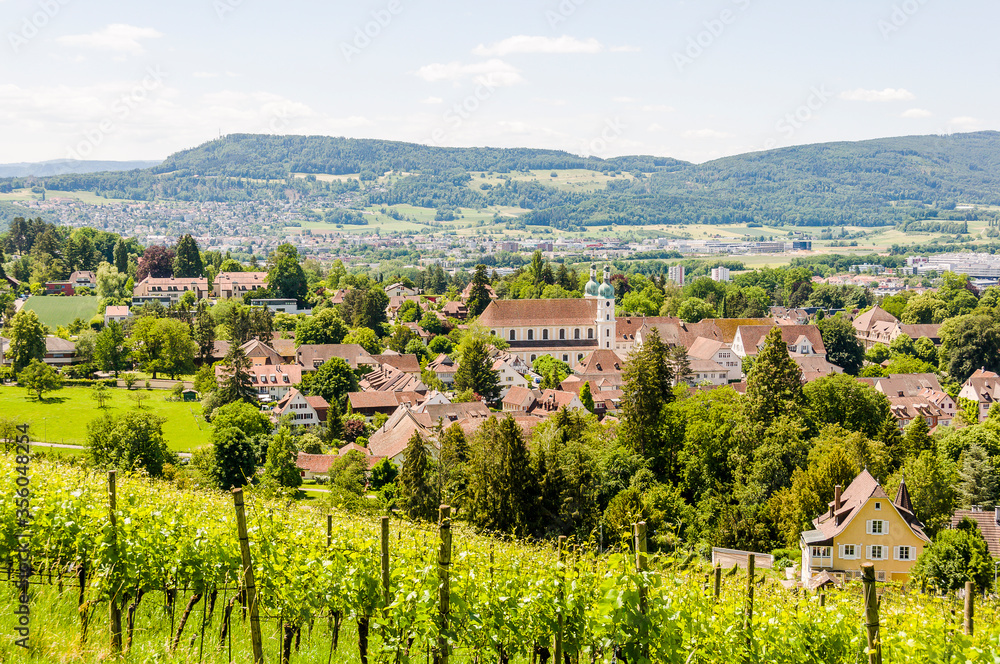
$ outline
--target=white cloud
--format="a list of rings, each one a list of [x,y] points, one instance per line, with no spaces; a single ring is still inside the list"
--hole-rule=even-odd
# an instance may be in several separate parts
[[[977,118],[966,116],[961,116],[950,119],[949,124],[949,131],[965,132],[977,131],[983,128],[982,126],[982,122]]]
[[[473,54],[486,57],[491,56],[504,56],[512,54],[536,53],[552,54],[598,53],[604,51],[604,46],[597,40],[593,38],[581,40],[565,35],[557,37],[518,35],[488,45],[480,44],[472,50]]]
[[[641,48],[637,46],[627,45],[623,45],[619,46],[614,46],[609,48],[609,51],[614,53],[617,52],[640,52]]]
[[[418,76],[428,82],[449,81],[458,82],[465,79],[472,79],[478,82],[493,86],[508,86],[522,82],[523,78],[515,67],[501,60],[494,58],[487,61],[477,63],[465,64],[460,62],[442,63],[434,63],[421,67],[417,72]]]
[[[133,55],[139,55],[145,52],[140,40],[158,38],[162,36],[160,32],[151,28],[145,28],[124,24],[110,24],[104,28],[88,34],[60,36],[56,39],[57,43],[65,46],[117,52]]]
[[[896,89],[890,88],[886,88],[882,90],[871,90],[860,88],[843,92],[839,95],[841,99],[850,101],[877,102],[905,101],[914,99],[915,95],[911,92],[902,88]]]
[[[706,139],[714,139],[729,138],[731,135],[727,133],[711,129],[700,129],[696,130],[688,130],[682,133],[683,138]]]
[[[658,123],[652,123],[647,127],[646,131],[651,132],[659,132],[664,131],[664,127]]]
[[[667,105],[644,105],[640,107],[640,111],[649,112],[666,113],[675,111],[674,107]]]
[[[420,100],[421,105],[422,104],[434,105],[443,103],[444,100],[442,98],[434,96],[430,96]]]
[[[905,111],[901,114],[902,118],[913,119],[928,118],[933,116],[932,112],[928,110],[919,108],[912,108]]]

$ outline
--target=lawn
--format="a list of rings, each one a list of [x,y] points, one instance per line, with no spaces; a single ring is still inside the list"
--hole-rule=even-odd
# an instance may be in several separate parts
[[[68,327],[77,317],[88,323],[98,310],[99,299],[95,296],[31,296],[25,303],[23,308],[27,310],[34,310],[43,324],[47,325],[54,332],[58,326]]]
[[[100,410],[91,398],[91,389],[84,387],[69,387],[53,392],[46,393],[44,401],[36,401],[24,388],[5,386],[0,388],[0,412],[30,425],[32,439],[50,443],[85,444],[87,423],[100,415]],[[201,404],[196,402],[169,402],[164,399],[170,393],[165,390],[138,390],[110,389],[111,398],[104,412],[115,414],[135,407],[134,397],[136,393],[143,394],[142,409],[164,417],[163,432],[169,448],[179,452],[192,452],[195,448],[208,444],[211,427],[201,416]]]

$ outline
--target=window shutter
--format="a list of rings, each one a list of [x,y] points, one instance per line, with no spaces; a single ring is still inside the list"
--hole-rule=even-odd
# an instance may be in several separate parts
[[[845,547],[843,544],[839,545],[839,558],[843,559],[845,556],[844,549],[845,551]]]
[[[866,553],[866,559],[871,560],[872,558],[872,546],[870,545],[865,547]]]
[[[872,521],[867,519],[866,524],[866,534],[872,534]]]
[[[900,555],[901,547],[899,546],[894,546],[893,549],[893,559],[897,561],[901,559]]]

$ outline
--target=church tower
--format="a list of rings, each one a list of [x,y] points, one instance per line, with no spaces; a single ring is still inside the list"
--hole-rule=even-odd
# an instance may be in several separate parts
[[[598,338],[598,347],[604,349],[614,349],[616,330],[615,307],[615,296],[614,289],[610,282],[611,271],[609,266],[605,265],[603,281],[597,289],[596,325]]]

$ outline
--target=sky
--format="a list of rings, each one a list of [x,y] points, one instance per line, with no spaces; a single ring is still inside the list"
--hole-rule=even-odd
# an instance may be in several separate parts
[[[699,162],[730,155],[798,144],[999,129],[1000,87],[996,83],[1000,55],[995,34],[1000,8],[996,0],[757,0],[540,0],[365,0],[325,2],[297,0],[172,0],[154,3],[119,0],[0,0],[0,163],[71,158],[108,160],[158,159],[229,133],[313,134],[398,140],[437,145],[547,148],[603,157],[643,153]]]

